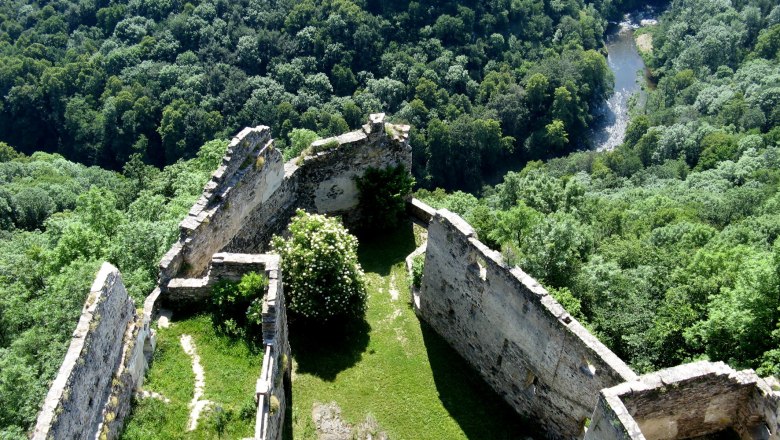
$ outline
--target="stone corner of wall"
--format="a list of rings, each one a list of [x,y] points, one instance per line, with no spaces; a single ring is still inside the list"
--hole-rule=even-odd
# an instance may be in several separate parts
[[[472,226],[457,214],[445,209],[437,209],[434,214],[433,219],[443,224],[449,228],[453,229],[460,233],[463,237],[467,238],[476,237],[476,233]]]
[[[436,210],[424,202],[414,197],[410,197],[406,202],[407,212],[415,218],[421,221],[426,224],[430,223],[435,214]]]
[[[38,416],[32,435],[32,439],[61,438],[70,438],[77,432],[87,432],[99,424],[102,408],[102,399],[108,395],[108,385],[121,356],[124,336],[130,323],[135,321],[137,317],[135,306],[124,286],[119,269],[105,261],[98,270],[82,309],[80,318],[63,361],[48,391]],[[97,399],[97,405],[91,405],[93,399]]]

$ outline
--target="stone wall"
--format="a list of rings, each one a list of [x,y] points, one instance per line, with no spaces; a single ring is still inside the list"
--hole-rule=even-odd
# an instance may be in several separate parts
[[[269,127],[259,126],[242,130],[231,142],[221,164],[205,187],[204,192],[180,225],[181,236],[178,242],[164,258],[161,264],[161,284],[180,273],[188,277],[203,275],[213,255],[227,245],[234,237],[251,211],[269,199],[283,183],[284,171],[281,153],[274,148]]]
[[[678,366],[642,376],[636,380],[602,390],[590,429],[585,436],[585,440],[645,440],[662,440],[685,439],[716,434],[729,429],[744,439],[763,439],[776,438],[780,432],[777,421],[778,395],[768,384],[751,370],[737,372],[721,362],[698,362]]]
[[[221,165],[213,174],[202,195],[180,226],[181,237],[161,261],[161,286],[165,286],[168,280],[178,277],[188,278],[203,276],[213,254],[220,251],[240,253],[260,253],[265,250],[271,236],[283,232],[297,207],[311,212],[341,215],[348,225],[359,221],[360,214],[357,210],[357,191],[354,178],[363,174],[368,167],[381,168],[402,164],[409,170],[411,166],[411,149],[408,142],[409,126],[385,124],[383,114],[374,114],[361,129],[334,137],[316,141],[311,145],[311,155],[284,163],[280,152],[274,148],[269,128],[264,126],[244,129],[231,142]]]
[[[124,287],[120,273],[114,266],[104,263],[100,269],[92,286],[64,361],[47,395],[32,435],[32,439],[94,439],[103,419],[103,410],[108,400],[114,374],[122,360],[123,350],[122,342],[126,334],[132,334],[136,319],[135,308]]]
[[[598,401],[599,390],[636,378],[632,370],[574,319],[533,279],[519,269],[506,267],[498,253],[489,249],[477,240],[474,230],[458,216],[446,210],[435,211],[429,225],[424,272],[417,313],[451,344],[516,411],[533,419],[554,438],[579,438]]]
[[[264,358],[256,386],[255,397],[257,404],[257,411],[254,439],[277,440],[281,439],[290,380],[290,348],[288,340],[286,313],[283,290],[282,273],[278,255],[218,253],[212,257],[206,277],[191,279],[172,279],[169,284],[168,293],[174,301],[200,305],[209,299],[212,286],[221,280],[239,281],[243,275],[252,271],[263,273],[268,277],[269,285],[263,300],[263,318],[262,326],[264,345]]]
[[[105,285],[112,301],[95,303],[88,301],[67,356],[39,417],[35,438],[117,437],[130,410],[131,396],[141,385],[156,342],[151,326],[161,302],[177,307],[201,305],[208,297],[214,281],[223,278],[233,279],[251,268],[265,270],[274,277],[281,276],[276,269],[268,269],[276,257],[264,255],[236,255],[262,252],[272,235],[283,232],[296,208],[345,216],[346,220],[359,218],[356,208],[357,194],[353,179],[370,167],[380,168],[401,164],[411,167],[411,149],[408,143],[409,127],[384,124],[384,114],[376,114],[362,129],[336,137],[315,142],[308,157],[283,163],[282,154],[274,148],[269,127],[245,128],[232,139],[220,165],[204,188],[204,192],[180,225],[180,238],[162,258],[157,288],[145,299],[142,316],[135,317],[132,301],[128,299],[115,268],[107,275],[102,268],[95,285]],[[264,304],[264,335],[267,345],[267,360],[258,387],[258,427],[264,438],[280,438],[286,395],[280,382],[289,383],[289,351],[282,285],[279,277],[269,290],[268,300]],[[95,305],[116,307],[124,300],[128,314],[112,309],[95,313]]]
[[[266,270],[269,277],[269,287],[263,305],[263,335],[265,347],[265,353],[262,369],[256,387],[256,397],[258,405],[254,439],[280,440],[282,437],[288,396],[290,392],[291,374],[291,363],[290,346],[288,340],[286,310],[284,301],[282,273],[278,256],[272,256],[271,260],[266,263]]]
[[[219,280],[226,279],[232,281],[239,281],[244,274],[252,271],[263,272],[270,261],[275,261],[276,257],[272,255],[223,253],[216,253],[212,257],[205,276],[201,278],[174,278],[169,281],[166,292],[169,303],[186,304],[191,306],[208,307],[207,302],[211,296],[211,289]]]
[[[358,204],[358,193],[354,178],[362,175],[369,167],[380,168],[391,166],[404,165],[407,170],[411,170],[411,148],[408,143],[409,127],[384,123],[384,114],[374,114],[361,129],[334,137],[315,141],[312,145],[313,153],[301,159],[293,159],[284,165],[284,179],[277,191],[267,202],[256,207],[245,220],[244,226],[224,250],[231,252],[262,252],[272,235],[283,231],[298,208],[314,213],[339,215],[348,227],[356,225],[360,218],[360,212],[356,209]]]

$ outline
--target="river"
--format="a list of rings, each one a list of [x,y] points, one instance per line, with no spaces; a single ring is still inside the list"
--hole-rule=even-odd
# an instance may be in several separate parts
[[[639,54],[634,38],[634,29],[640,25],[634,20],[641,20],[642,24],[651,23],[652,9],[638,14],[626,14],[624,21],[615,25],[617,29],[606,37],[606,43],[608,54],[608,65],[614,75],[615,79],[613,94],[596,112],[598,118],[590,135],[591,143],[597,151],[610,151],[622,143],[629,120],[629,98],[639,91],[641,100],[642,92],[641,85],[644,80],[645,65]]]

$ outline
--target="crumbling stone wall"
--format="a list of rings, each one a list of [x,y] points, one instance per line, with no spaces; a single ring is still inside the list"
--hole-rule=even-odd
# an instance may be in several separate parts
[[[281,152],[274,148],[269,128],[264,126],[245,129],[231,141],[222,163],[206,186],[202,195],[180,226],[181,238],[161,261],[161,285],[165,286],[170,279],[183,276],[187,278],[204,275],[212,255],[220,251],[243,253],[262,253],[272,235],[283,231],[298,207],[311,212],[341,215],[347,224],[358,222],[360,214],[356,209],[358,200],[354,177],[362,175],[368,167],[381,168],[402,164],[411,169],[411,149],[408,142],[409,127],[385,124],[383,114],[374,114],[362,129],[331,138],[319,140],[311,144],[314,153],[300,160],[296,158],[284,164]]]
[[[117,436],[130,409],[131,395],[141,384],[155,344],[151,325],[162,300],[171,305],[198,305],[208,296],[214,279],[235,277],[239,272],[259,267],[276,279],[264,305],[264,335],[267,345],[267,354],[258,388],[258,428],[263,438],[280,438],[286,397],[282,383],[289,383],[289,351],[281,276],[277,269],[269,269],[275,256],[220,254],[222,250],[244,253],[259,253],[272,235],[283,231],[298,207],[321,213],[339,214],[356,220],[357,193],[352,179],[370,167],[381,168],[398,164],[411,165],[411,149],[408,143],[409,127],[384,124],[384,114],[377,114],[360,130],[320,141],[312,147],[319,151],[297,163],[296,159],[285,164],[279,151],[274,148],[269,127],[244,128],[231,142],[221,164],[205,187],[203,193],[180,226],[180,238],[161,260],[158,286],[145,300],[141,317],[135,316],[133,303],[127,296],[116,268],[107,276],[102,269],[95,284],[109,283],[113,307],[122,300],[128,309],[127,316],[115,310],[94,314],[94,304],[88,301],[64,364],[39,416],[36,438],[76,438],[102,436],[109,439]],[[107,328],[108,321],[117,324]]]
[[[219,251],[232,240],[251,211],[268,200],[282,184],[284,173],[281,153],[274,148],[269,127],[264,126],[243,129],[231,142],[221,164],[206,185],[203,193],[180,225],[181,238],[166,255],[161,264],[161,286],[180,272],[186,276],[198,276],[204,273],[213,254]]]
[[[92,286],[64,361],[47,395],[32,435],[33,439],[93,439],[102,421],[104,407],[107,402],[114,374],[122,358],[124,336],[136,321],[135,308],[125,289],[118,269],[105,262],[100,269]]]
[[[533,279],[518,268],[507,267],[498,253],[489,249],[477,239],[474,230],[458,216],[446,210],[435,211],[429,225],[425,264],[417,313],[451,344],[518,413],[527,415],[540,424],[552,438],[580,438],[586,421],[591,416],[598,399],[599,390],[636,378],[632,370],[574,319]],[[411,207],[425,213],[426,209]]]
[[[696,438],[722,432],[730,429],[744,439],[764,439],[777,438],[780,428],[777,421],[778,395],[768,384],[751,370],[736,371],[721,362],[698,362],[678,366],[642,376],[634,381],[624,383],[601,391],[598,404],[585,440],[667,440]]]
[[[254,439],[273,440],[281,440],[290,380],[290,348],[288,340],[286,310],[284,300],[282,274],[279,255],[218,253],[213,256],[206,277],[191,279],[174,279],[169,282],[168,294],[173,296],[175,301],[193,304],[203,303],[209,299],[212,286],[221,280],[239,281],[243,275],[252,271],[263,273],[268,277],[269,285],[263,300],[262,317],[262,327],[264,346],[264,357],[255,393],[257,409]]]
[[[266,264],[266,272],[269,278],[269,287],[263,303],[263,335],[265,347],[265,354],[261,371],[256,387],[256,398],[258,405],[254,435],[255,439],[282,440],[287,400],[290,392],[291,378],[291,353],[289,344],[285,300],[283,292],[283,280],[279,257],[275,255]]]
[[[284,180],[274,195],[263,204],[257,206],[246,219],[242,228],[224,250],[231,252],[262,252],[272,235],[283,231],[297,208],[315,213],[339,215],[348,227],[357,225],[361,215],[358,209],[358,193],[354,178],[363,175],[369,167],[378,168],[401,165],[411,170],[411,148],[409,144],[409,126],[385,124],[383,114],[372,114],[368,123],[358,130],[313,142],[312,149],[317,152],[300,159],[294,159],[284,164]]]

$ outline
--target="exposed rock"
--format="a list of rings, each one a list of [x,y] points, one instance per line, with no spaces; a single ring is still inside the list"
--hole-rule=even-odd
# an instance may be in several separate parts
[[[341,409],[334,401],[327,404],[322,404],[314,402],[312,413],[312,418],[316,427],[319,440],[388,440],[387,434],[383,432],[375,418],[370,414],[367,415],[365,420],[355,427],[345,421],[341,417]]]

